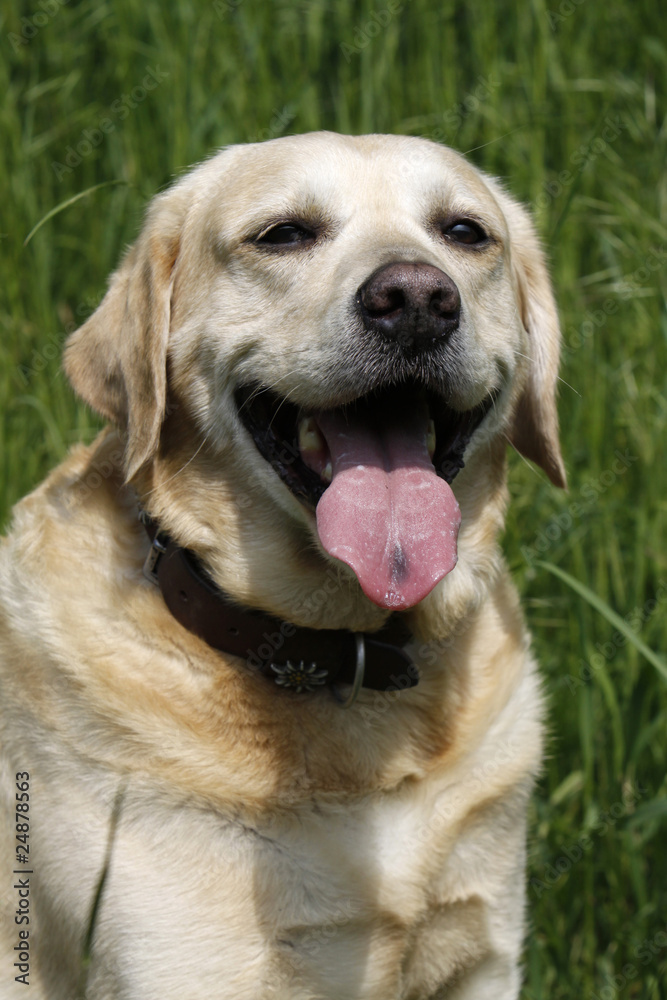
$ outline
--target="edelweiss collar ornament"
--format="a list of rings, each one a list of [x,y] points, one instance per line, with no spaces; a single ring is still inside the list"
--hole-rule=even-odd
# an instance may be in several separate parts
[[[290,689],[297,693],[304,691],[311,692],[318,686],[324,685],[328,674],[328,670],[318,670],[316,663],[307,664],[301,660],[297,666],[288,661],[283,665],[271,663],[271,669],[277,675],[274,679],[277,684]]]

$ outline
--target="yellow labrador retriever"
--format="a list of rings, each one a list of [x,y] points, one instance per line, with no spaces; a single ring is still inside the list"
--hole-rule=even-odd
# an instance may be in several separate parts
[[[541,690],[518,603],[497,543],[506,503],[505,458],[508,442],[564,486],[555,401],[559,337],[557,316],[540,247],[526,212],[495,182],[450,150],[418,138],[317,133],[225,149],[153,200],[140,236],[115,274],[103,303],[67,343],[64,368],[79,395],[114,424],[89,447],[80,446],[19,506],[1,551],[0,674],[2,754],[1,996],[50,1000],[363,1000],[509,1000],[518,996],[524,915],[525,812],[541,753]]]

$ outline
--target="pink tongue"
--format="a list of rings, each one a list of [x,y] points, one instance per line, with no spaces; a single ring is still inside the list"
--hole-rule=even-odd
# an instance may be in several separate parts
[[[457,563],[456,542],[460,520],[460,510],[451,488],[437,476],[426,446],[428,415],[425,404],[416,404],[411,413],[392,411],[387,406],[381,414],[326,412],[317,415],[317,422],[328,444],[332,459],[333,479],[319,501],[316,512],[319,537],[326,551],[352,568],[365,594],[378,606],[394,609],[408,608],[420,602]]]

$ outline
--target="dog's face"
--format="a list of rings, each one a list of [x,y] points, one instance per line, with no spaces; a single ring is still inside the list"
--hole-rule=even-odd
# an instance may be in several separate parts
[[[564,485],[555,406],[558,324],[544,264],[528,216],[500,187],[454,152],[422,139],[387,136],[350,137],[319,133],[226,149],[154,200],[142,234],[117,273],[99,310],[69,341],[65,367],[75,387],[92,406],[127,429],[127,477],[149,484],[161,516],[169,519],[168,478],[178,475],[191,491],[179,500],[192,511],[181,517],[188,543],[198,546],[194,521],[210,527],[216,516],[204,509],[220,502],[211,484],[224,484],[226,498],[251,489],[251,509],[237,509],[231,544],[252,526],[266,537],[281,533],[283,548],[303,549],[306,536],[319,562],[334,558],[352,568],[355,598],[388,611],[417,605],[456,564],[459,521],[467,530],[480,509],[479,490],[492,494],[497,509],[506,440],[545,469],[554,483]],[[204,530],[199,546],[215,558],[215,544]]]

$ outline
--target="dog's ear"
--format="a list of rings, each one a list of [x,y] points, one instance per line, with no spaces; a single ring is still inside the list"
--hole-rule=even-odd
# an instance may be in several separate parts
[[[556,486],[566,488],[566,474],[560,448],[556,396],[560,348],[560,330],[557,311],[543,252],[531,219],[525,209],[502,192],[501,200],[509,227],[511,262],[522,322],[528,334],[529,356],[527,379],[516,405],[508,434],[511,444],[523,455],[540,466]]]
[[[67,341],[64,358],[65,371],[74,389],[93,409],[125,429],[127,442],[125,459],[126,475],[129,481],[156,450],[166,405],[166,361],[174,267],[178,256],[183,225],[189,199],[186,188],[181,184],[154,199],[150,207],[141,233],[110,280],[109,289],[97,310]]]

